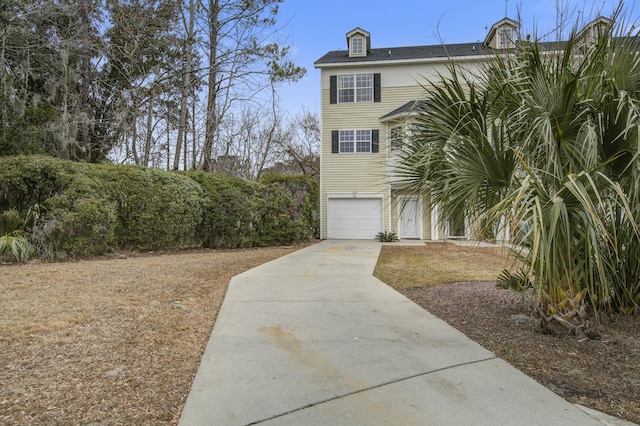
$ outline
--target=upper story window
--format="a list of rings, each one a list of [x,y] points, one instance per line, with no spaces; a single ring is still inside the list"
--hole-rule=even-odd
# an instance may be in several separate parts
[[[364,56],[365,54],[365,41],[364,37],[353,37],[351,38],[350,49],[351,49],[350,56]]]
[[[379,153],[379,130],[375,129],[361,129],[359,130],[335,130],[331,132],[332,146],[332,153]]]
[[[353,30],[347,33],[346,36],[349,54],[349,57],[362,57],[367,56],[367,54],[370,49],[370,33],[358,27]]]
[[[498,31],[499,37],[498,44],[498,48],[510,48],[515,47],[515,37],[513,28],[508,27],[506,28],[500,28]]]
[[[590,46],[597,44],[599,40],[610,36],[609,30],[613,22],[609,19],[604,17],[599,17],[587,24],[585,26],[577,35],[577,39],[581,45],[581,47]]]
[[[361,74],[353,74],[331,75],[329,81],[330,85],[329,104],[360,103],[381,102],[381,77],[379,73],[365,73]]]
[[[340,130],[339,137],[339,153],[367,153],[371,152],[371,130]]]
[[[397,126],[390,129],[390,142],[391,150],[397,150],[402,148],[403,144],[403,131],[402,126]]]
[[[369,102],[373,102],[373,74],[352,74],[348,75],[338,75],[337,83],[338,97],[338,103]]]
[[[517,30],[520,26],[519,22],[513,20],[505,17],[505,18],[497,22],[491,26],[483,43],[484,47],[489,47],[493,49],[511,49],[516,47]]]

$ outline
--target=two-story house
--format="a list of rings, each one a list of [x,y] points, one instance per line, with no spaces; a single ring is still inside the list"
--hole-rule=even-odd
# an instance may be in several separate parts
[[[453,61],[457,67],[471,72],[484,62],[492,59],[497,54],[515,47],[518,22],[504,17],[490,28],[484,42],[384,48],[373,48],[370,33],[358,27],[346,34],[347,49],[328,52],[314,63],[321,71],[321,112],[322,130],[321,143],[320,216],[321,238],[354,239],[372,239],[381,231],[393,231],[402,239],[437,240],[451,238],[473,238],[469,223],[462,224],[448,223],[447,216],[432,205],[428,195],[403,191],[393,176],[394,151],[402,147],[403,139],[411,130],[411,120],[421,109],[427,107],[422,86],[427,79],[449,74],[448,61]],[[598,28],[609,21],[599,18],[585,26],[585,37],[597,37]]]

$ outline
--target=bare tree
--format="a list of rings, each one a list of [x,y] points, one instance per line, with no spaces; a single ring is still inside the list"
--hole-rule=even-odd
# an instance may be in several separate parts
[[[216,136],[219,135],[218,128],[225,116],[237,101],[246,101],[252,99],[272,82],[281,82],[294,80],[302,76],[306,70],[295,66],[287,57],[289,49],[271,41],[275,28],[278,5],[283,0],[209,0],[204,9],[206,13],[208,64],[208,88],[205,135],[200,167],[208,171],[213,169],[212,163]]]

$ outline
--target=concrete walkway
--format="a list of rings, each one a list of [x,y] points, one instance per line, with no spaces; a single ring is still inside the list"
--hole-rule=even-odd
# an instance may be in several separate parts
[[[371,241],[330,241],[314,245],[248,271],[233,278],[182,414],[180,425],[480,425],[597,425],[601,423],[539,384],[372,276],[381,245]]]

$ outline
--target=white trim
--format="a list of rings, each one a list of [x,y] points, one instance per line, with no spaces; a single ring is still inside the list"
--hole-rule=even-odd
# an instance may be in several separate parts
[[[338,74],[336,80],[336,88],[337,104],[354,104],[373,103],[375,94],[374,73],[348,73],[346,74]],[[370,77],[371,86],[358,87],[358,76],[365,76]],[[341,91],[349,90],[353,90],[353,101],[341,101]],[[358,100],[358,89],[362,90],[365,89],[370,91],[370,100]],[[352,87],[350,88],[340,87],[344,77],[352,77]]]
[[[326,193],[327,200],[331,198],[375,198],[384,199],[384,195],[379,193],[352,192],[347,193]]]
[[[353,35],[355,36],[350,37],[349,47],[350,53],[350,57],[361,57],[366,56],[366,37],[362,36],[357,36]],[[354,47],[354,45],[357,40],[360,44],[360,51],[356,51]]]
[[[478,61],[480,62],[497,57],[494,55],[475,55],[473,56],[441,57],[433,58],[398,59],[394,60],[368,61],[350,62],[338,62],[314,64],[314,68],[330,68],[364,66],[368,66],[404,64],[435,63],[464,62]]]
[[[440,224],[439,226],[440,219],[439,210],[439,205],[435,204],[431,204],[431,240],[440,240]]]

